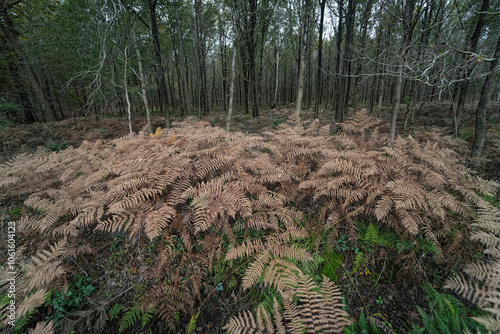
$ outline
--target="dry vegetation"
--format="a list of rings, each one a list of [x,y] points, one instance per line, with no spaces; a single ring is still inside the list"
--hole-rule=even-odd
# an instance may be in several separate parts
[[[495,195],[498,184],[481,179],[464,166],[460,155],[434,141],[420,142],[411,136],[399,137],[391,148],[380,121],[360,111],[337,129],[314,122],[298,129],[286,124],[286,115],[259,135],[230,132],[191,119],[150,136],[143,132],[108,140],[90,138],[77,147],[54,152],[39,148],[36,153],[22,154],[0,166],[0,189],[5,211],[2,221],[17,220],[18,273],[17,313],[24,321],[22,329],[53,326],[62,333],[89,331],[93,333],[131,332],[140,328],[154,331],[216,333],[228,330],[234,333],[338,333],[364,310],[380,328],[403,330],[413,321],[418,321],[413,304],[424,304],[420,287],[426,281],[442,283],[454,271],[458,272],[470,261],[482,241],[496,260],[498,255],[499,214],[483,198]],[[465,280],[453,279],[448,285],[473,296],[483,307],[497,303],[492,287],[474,293]],[[483,210],[477,224],[476,241],[469,240],[479,209]],[[494,273],[496,262],[479,268]],[[492,286],[496,280],[487,275],[483,286]],[[479,270],[469,267],[468,273],[477,279]],[[368,309],[366,304],[378,305],[379,313]],[[0,249],[6,250],[6,236],[2,236]],[[79,303],[69,303],[77,295]],[[377,297],[386,302],[376,304]],[[348,307],[343,307],[342,294]]]

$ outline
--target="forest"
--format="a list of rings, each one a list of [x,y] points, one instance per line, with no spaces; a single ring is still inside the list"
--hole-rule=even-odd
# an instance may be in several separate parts
[[[43,0],[0,0],[0,333],[280,333],[500,333],[500,0]]]

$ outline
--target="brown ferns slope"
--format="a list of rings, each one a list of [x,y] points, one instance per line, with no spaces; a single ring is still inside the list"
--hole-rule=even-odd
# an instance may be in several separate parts
[[[345,224],[355,235],[354,219],[372,219],[407,238],[423,233],[439,247],[441,237],[458,224],[467,224],[473,216],[473,206],[480,201],[479,193],[490,194],[496,185],[472,176],[453,152],[428,143],[422,145],[411,138],[398,138],[393,147],[387,147],[387,138],[378,131],[378,121],[361,112],[345,123],[340,134],[330,136],[330,127],[314,123],[306,129],[284,125],[276,131],[257,136],[226,132],[203,123],[178,123],[159,138],[139,133],[109,141],[85,142],[79,147],[55,153],[39,150],[36,154],[22,155],[0,166],[0,187],[6,198],[25,198],[23,214],[18,223],[20,263],[26,270],[20,279],[19,316],[24,316],[44,303],[48,291],[60,289],[71,276],[81,272],[76,263],[78,256],[98,251],[103,237],[116,238],[117,233],[126,233],[128,249],[153,249],[147,266],[130,256],[131,267],[141,267],[148,288],[140,300],[144,309],[154,308],[171,332],[178,332],[180,324],[175,315],[180,313],[190,318],[199,312],[204,300],[216,292],[211,275],[220,263],[237,264],[247,269],[237,280],[243,290],[259,287],[274,289],[280,297],[272,313],[261,305],[256,308],[257,317],[247,311],[230,321],[227,328],[235,332],[339,332],[348,322],[342,310],[337,288],[326,279],[317,284],[302,270],[304,264],[316,265],[309,249],[300,246],[296,241],[309,236],[302,226],[302,211],[316,215],[328,231]],[[454,246],[447,243],[441,255],[445,256]],[[96,332],[104,328],[101,320],[92,330]],[[226,273],[228,279],[239,272],[232,269]],[[279,302],[283,304],[284,318],[280,312]],[[98,264],[89,263],[90,269],[95,270]]]

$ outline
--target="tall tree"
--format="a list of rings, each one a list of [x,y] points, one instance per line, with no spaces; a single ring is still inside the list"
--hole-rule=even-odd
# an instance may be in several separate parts
[[[321,102],[322,94],[322,73],[323,43],[323,38],[324,18],[325,12],[326,0],[320,0],[320,18],[319,29],[318,36],[319,34],[318,47],[317,72],[316,81],[316,92],[315,99],[314,116],[315,120],[319,118],[319,106]]]
[[[300,124],[302,102],[304,86],[305,61],[306,55],[308,37],[309,23],[311,0],[304,0],[303,9],[302,27],[301,30],[300,39],[301,43],[299,43],[300,47],[300,60],[298,81],[297,88],[297,96],[295,116],[296,120],[296,125],[299,126]]]
[[[482,30],[485,24],[485,20],[488,9],[490,5],[490,0],[482,0],[480,11],[479,11],[474,31],[466,48],[466,52],[464,55],[464,59],[470,59],[469,55],[475,53],[478,45]],[[466,64],[463,73],[462,81],[460,87],[458,91],[458,99],[457,112],[458,124],[460,124],[460,120],[463,114],[464,107],[467,97],[470,80],[468,79],[468,75],[467,71],[469,63],[466,60]]]
[[[192,110],[190,94],[188,86],[188,77],[187,73],[188,71],[188,67],[184,51],[181,21],[179,17],[179,12],[180,2],[178,1],[175,5],[175,10],[176,26],[177,30],[179,51],[182,65],[183,69],[181,67],[182,77],[182,84],[184,100],[185,108],[188,115],[192,115]]]
[[[390,139],[391,145],[394,141],[396,129],[396,123],[400,105],[401,99],[403,79],[404,69],[411,44],[415,27],[422,12],[422,7],[423,3],[419,0],[404,0],[401,12],[401,21],[403,28],[402,48],[400,57],[400,61],[394,93],[393,107],[391,113],[390,134]]]
[[[158,92],[160,113],[164,113],[165,117],[165,126],[170,129],[171,126],[170,117],[170,113],[169,109],[167,105],[167,88],[165,78],[165,71],[163,62],[161,46],[159,36],[158,24],[156,11],[157,9],[158,0],[143,0],[145,3],[149,13],[150,25],[149,27],[152,35],[156,60],[157,62],[156,69],[158,88]]]
[[[498,73],[496,72],[499,61],[500,53],[500,37],[499,37],[496,45],[494,53],[493,58],[490,65],[490,70],[483,84],[480,97],[479,103],[476,110],[476,119],[474,139],[471,154],[472,158],[478,158],[481,156],[483,148],[486,129],[486,110],[489,100],[490,93],[494,85],[494,80]]]
[[[357,1],[358,0],[348,0],[347,11],[345,15],[345,24],[346,32],[344,44],[342,73],[340,78],[339,95],[339,101],[338,108],[336,111],[336,121],[340,123],[343,122],[344,115],[347,110],[351,83],[351,51],[354,29],[354,23]]]
[[[16,5],[22,2],[22,0],[17,0],[10,3],[4,0],[0,0],[0,10],[1,28],[9,47],[13,52],[12,57],[17,60],[11,64],[14,65],[15,63],[20,64],[24,75],[30,84],[32,89],[35,94],[38,103],[47,121],[55,121],[55,116],[46,97],[41,85],[32,68],[29,63],[20,41],[19,38],[19,33],[16,28],[14,23],[9,14],[9,11]],[[32,111],[28,109],[26,115],[28,120],[33,120]],[[21,89],[20,94],[25,96],[26,89],[19,88]],[[14,70],[13,65],[10,69]]]

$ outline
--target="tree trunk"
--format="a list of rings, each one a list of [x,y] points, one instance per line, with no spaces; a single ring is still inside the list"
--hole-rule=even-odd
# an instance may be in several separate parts
[[[476,112],[476,122],[475,129],[474,140],[471,153],[472,158],[477,158],[481,157],[482,151],[484,144],[485,133],[486,125],[486,110],[490,93],[495,80],[496,74],[495,70],[499,62],[500,52],[500,38],[499,36],[496,46],[494,54],[493,59],[490,65],[490,71],[487,76],[484,82],[482,87],[480,99]]]
[[[278,93],[279,83],[279,45],[277,45],[276,48],[276,58],[275,77],[275,84],[274,101],[272,107],[272,108],[276,108],[277,106]],[[278,38],[279,40],[279,36],[278,34]]]
[[[37,116],[32,104],[31,105],[29,94],[23,77],[18,65],[19,61],[15,55],[14,51],[5,38],[4,35],[0,35],[0,40],[6,49],[4,54],[7,54],[7,62],[9,71],[18,97],[18,101],[20,102],[23,109],[24,121],[28,123],[32,123],[37,121]]]
[[[486,13],[489,7],[489,0],[483,0],[477,23],[476,24],[475,29],[471,38],[469,47],[466,49],[470,52],[475,53],[477,48],[482,29],[484,26]],[[464,108],[467,97],[468,89],[470,81],[467,77],[467,67],[468,63],[467,61],[462,78],[463,80],[460,85],[460,93],[458,99],[457,113],[458,121],[459,126],[463,115]]]
[[[300,126],[300,122],[302,101],[304,84],[305,61],[307,44],[307,37],[309,25],[309,14],[310,0],[305,0],[304,10],[304,14],[302,30],[301,42],[301,49],[300,53],[301,55],[298,82],[297,92],[296,109],[295,113],[296,121],[296,126]]]
[[[227,111],[227,95],[226,97],[227,89],[227,81],[226,56],[227,49],[226,44],[226,38],[224,34],[223,20],[218,19],[219,37],[219,49],[221,65],[222,81],[222,93],[223,111]]]
[[[231,120],[233,107],[234,93],[234,83],[236,76],[236,71],[235,67],[236,63],[236,54],[237,50],[236,43],[236,38],[234,41],[233,52],[233,54],[231,66],[231,80],[229,96],[229,102],[227,119],[226,126],[226,131],[230,131]]]
[[[131,115],[131,105],[128,92],[127,72],[128,62],[128,46],[127,46],[124,51],[124,57],[125,61],[124,68],[124,89],[125,97],[127,104],[127,112],[129,128],[129,132],[131,133],[133,132],[132,128]]]
[[[18,33],[15,28],[14,23],[8,14],[8,10],[12,5],[6,5],[4,0],[0,0],[0,16],[2,29],[9,44],[15,54],[13,57],[17,57],[22,66],[23,71],[26,78],[31,85],[41,109],[42,110],[47,121],[54,121],[55,119],[53,112],[39,82],[28,61],[20,43]]]
[[[153,129],[151,119],[151,110],[147,96],[146,85],[143,69],[141,56],[139,48],[137,44],[136,36],[134,31],[132,31],[133,37],[133,41],[137,58],[139,70],[139,77],[141,88],[141,97],[142,97],[146,113],[147,124],[149,133],[153,133]]]
[[[336,63],[335,70],[337,77],[335,85],[335,93],[336,97],[335,102],[335,122],[342,122],[343,118],[343,111],[341,105],[341,90],[340,88],[343,81],[340,72],[340,68],[341,50],[343,30],[343,22],[345,22],[345,19],[343,19],[343,0],[338,0],[338,9],[339,15],[338,20],[339,20],[338,24],[336,45],[337,51]]]
[[[403,65],[401,65],[399,71],[394,93],[394,99],[392,111],[392,116],[390,126],[390,144],[393,145],[394,143],[397,116],[399,109],[400,105],[401,91],[403,79]]]
[[[322,62],[323,36],[324,16],[325,10],[326,0],[321,0],[320,5],[320,18],[319,31],[318,54],[317,66],[316,89],[315,103],[314,114],[314,118],[319,120],[319,106],[321,102],[322,94]]]
[[[202,114],[207,114],[209,110],[208,105],[207,83],[206,64],[206,49],[205,42],[202,30],[202,27],[200,27],[202,16],[202,9],[201,11],[202,1],[200,0],[196,0],[194,6],[194,26],[195,48],[195,55],[197,58],[199,93],[199,98],[201,110]]]
[[[161,46],[159,40],[159,33],[157,23],[156,11],[157,1],[159,0],[146,0],[149,10],[151,25],[151,31],[153,39],[155,50],[155,55],[157,62],[157,80],[159,87],[158,95],[159,99],[159,107],[160,113],[164,113],[165,117],[165,124],[166,128],[171,128],[170,117],[170,112],[167,106],[167,89],[165,79],[165,72],[163,64],[162,57]]]
[[[393,145],[394,141],[397,117],[400,104],[403,79],[403,69],[406,64],[407,57],[411,44],[414,29],[418,20],[418,18],[422,12],[420,7],[416,8],[416,0],[407,0],[404,4],[402,15],[403,33],[403,37],[401,61],[399,72],[394,92],[394,98],[391,121],[390,128],[390,144]]]
[[[181,23],[179,18],[178,9],[178,3],[175,7],[176,22],[177,26],[177,31],[179,43],[179,48],[181,63],[185,69],[181,69],[182,74],[183,86],[183,92],[185,100],[185,106],[187,115],[192,116],[192,109],[190,95],[188,87],[188,79],[187,75],[188,67],[184,53],[183,42],[181,31]]]

